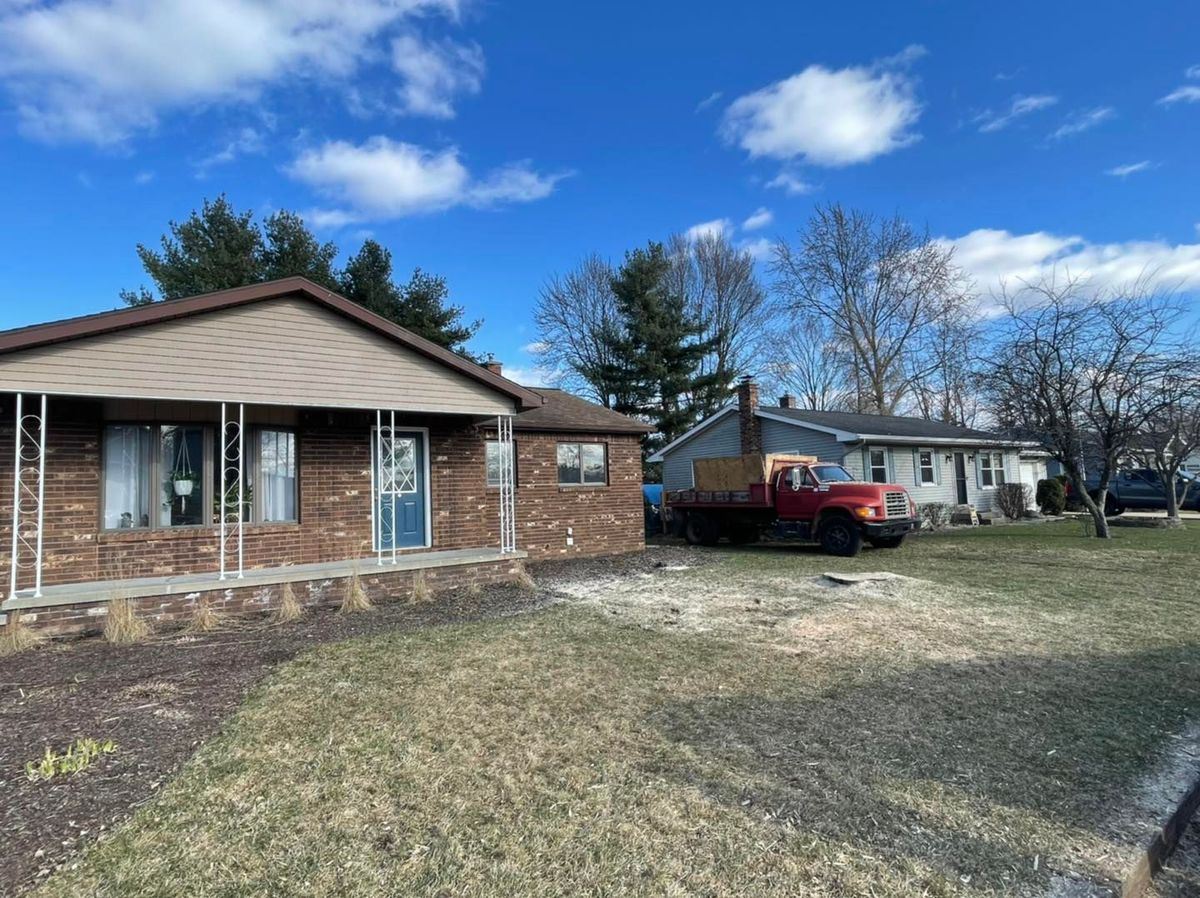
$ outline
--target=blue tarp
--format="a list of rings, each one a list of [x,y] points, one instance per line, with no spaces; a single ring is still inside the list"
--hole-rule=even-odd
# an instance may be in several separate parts
[[[661,484],[643,484],[643,495],[645,500],[652,505],[659,507],[662,503],[663,488]]]

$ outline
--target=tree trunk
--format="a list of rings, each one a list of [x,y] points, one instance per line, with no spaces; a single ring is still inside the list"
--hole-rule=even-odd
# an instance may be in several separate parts
[[[1169,482],[1164,483],[1166,497],[1168,526],[1175,527],[1182,527],[1182,522],[1179,512],[1179,499],[1177,493],[1177,487],[1176,478],[1172,476]]]
[[[1092,518],[1095,526],[1095,537],[1103,539],[1108,539],[1110,535],[1108,523],[1104,511],[1107,494],[1107,484],[1098,491],[1094,500],[1080,477],[1076,475],[1071,477],[1072,485],[1085,509]]]

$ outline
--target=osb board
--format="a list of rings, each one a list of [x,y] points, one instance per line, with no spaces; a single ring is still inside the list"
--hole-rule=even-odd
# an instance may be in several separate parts
[[[735,456],[693,459],[693,477],[695,489],[716,491],[745,489],[748,484],[764,482],[771,471],[778,465],[811,463],[816,461],[816,457],[776,453],[764,455],[751,454]]]

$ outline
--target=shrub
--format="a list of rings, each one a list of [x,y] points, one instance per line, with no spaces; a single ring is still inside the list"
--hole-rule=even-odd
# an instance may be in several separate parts
[[[359,574],[356,570],[347,582],[345,591],[339,612],[346,613],[369,611],[373,607],[362,586]]]
[[[417,604],[427,602],[431,597],[431,593],[423,571],[418,570],[414,573],[411,597],[412,603]]]
[[[206,596],[202,596],[194,605],[191,619],[186,629],[190,632],[209,632],[216,629],[221,625],[222,617],[212,606]]]
[[[8,616],[8,622],[0,633],[0,657],[30,649],[42,642],[46,638],[43,634],[30,628],[23,623],[21,611],[13,611]]]
[[[121,645],[139,642],[148,636],[150,629],[146,621],[137,615],[135,605],[128,599],[120,596],[110,599],[104,630],[104,637],[110,644]]]
[[[1028,507],[1029,494],[1027,485],[1017,482],[1008,482],[998,486],[995,491],[995,504],[1008,520],[1017,520],[1023,517]]]
[[[944,528],[950,523],[952,507],[949,503],[935,502],[923,503],[919,508],[919,514],[924,524],[931,530],[939,530]]]
[[[1039,480],[1037,486],[1035,498],[1038,506],[1043,514],[1056,516],[1062,514],[1066,507],[1066,494],[1064,482],[1057,478]]]
[[[276,621],[287,623],[298,619],[304,615],[304,608],[296,598],[293,586],[290,582],[285,582],[282,587],[279,604],[275,612]]]
[[[98,755],[113,753],[118,746],[110,739],[102,743],[90,738],[79,738],[62,752],[55,752],[48,745],[42,757],[36,761],[28,761],[25,767],[27,778],[31,780],[48,780],[60,775],[77,773],[87,768]]]
[[[518,587],[524,591],[532,592],[536,590],[536,583],[524,565],[519,563],[517,566],[516,574],[514,578],[514,582]]]

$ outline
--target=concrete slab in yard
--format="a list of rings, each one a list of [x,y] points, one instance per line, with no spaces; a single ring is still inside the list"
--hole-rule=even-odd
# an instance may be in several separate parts
[[[825,572],[822,577],[840,584],[849,585],[866,582],[908,579],[900,575],[889,572],[847,573],[835,573]]]

